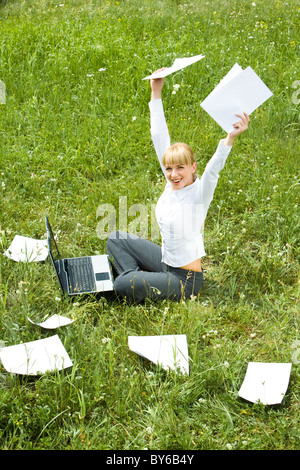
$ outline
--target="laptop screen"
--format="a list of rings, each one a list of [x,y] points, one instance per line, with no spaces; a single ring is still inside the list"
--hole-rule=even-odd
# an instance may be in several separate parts
[[[61,256],[56,243],[50,224],[48,219],[46,216],[46,226],[48,234],[48,245],[50,242],[49,251],[50,251],[54,262],[61,260]]]

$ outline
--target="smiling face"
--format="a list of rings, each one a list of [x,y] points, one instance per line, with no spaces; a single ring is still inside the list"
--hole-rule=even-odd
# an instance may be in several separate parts
[[[172,189],[181,189],[193,183],[194,181],[194,176],[196,169],[196,163],[193,163],[193,165],[188,165],[179,163],[181,164],[170,164],[165,167],[166,175],[168,179],[172,185]]]
[[[191,184],[195,181],[196,164],[194,156],[192,151],[190,147],[186,144],[181,143],[177,143],[168,148],[165,154],[164,154],[162,162],[165,167],[166,175],[172,186],[172,189],[181,189]]]

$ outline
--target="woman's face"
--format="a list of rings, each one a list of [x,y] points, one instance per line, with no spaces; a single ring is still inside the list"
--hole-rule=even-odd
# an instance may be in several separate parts
[[[194,181],[194,174],[196,170],[196,161],[192,165],[182,164],[174,164],[166,165],[165,168],[167,178],[170,182],[173,190],[181,189],[193,183]]]

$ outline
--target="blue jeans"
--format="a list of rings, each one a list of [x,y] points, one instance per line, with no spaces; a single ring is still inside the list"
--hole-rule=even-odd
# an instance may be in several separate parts
[[[107,253],[117,273],[114,283],[115,292],[121,297],[130,301],[141,302],[147,298],[152,299],[167,299],[174,300],[187,299],[198,294],[203,282],[203,272],[197,272],[169,266],[161,261],[162,255],[160,246],[150,241],[125,232],[116,231],[110,234],[107,243]]]

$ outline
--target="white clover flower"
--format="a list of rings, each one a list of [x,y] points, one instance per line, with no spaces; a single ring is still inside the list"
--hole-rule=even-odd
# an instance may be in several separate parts
[[[103,338],[102,341],[103,344],[110,342],[112,340],[109,338]]]
[[[201,397],[198,399],[199,404],[200,403],[205,403],[206,401],[207,400]]]
[[[179,84],[175,84],[174,83],[173,88],[172,94],[177,94],[175,93],[179,90],[180,86]]]

